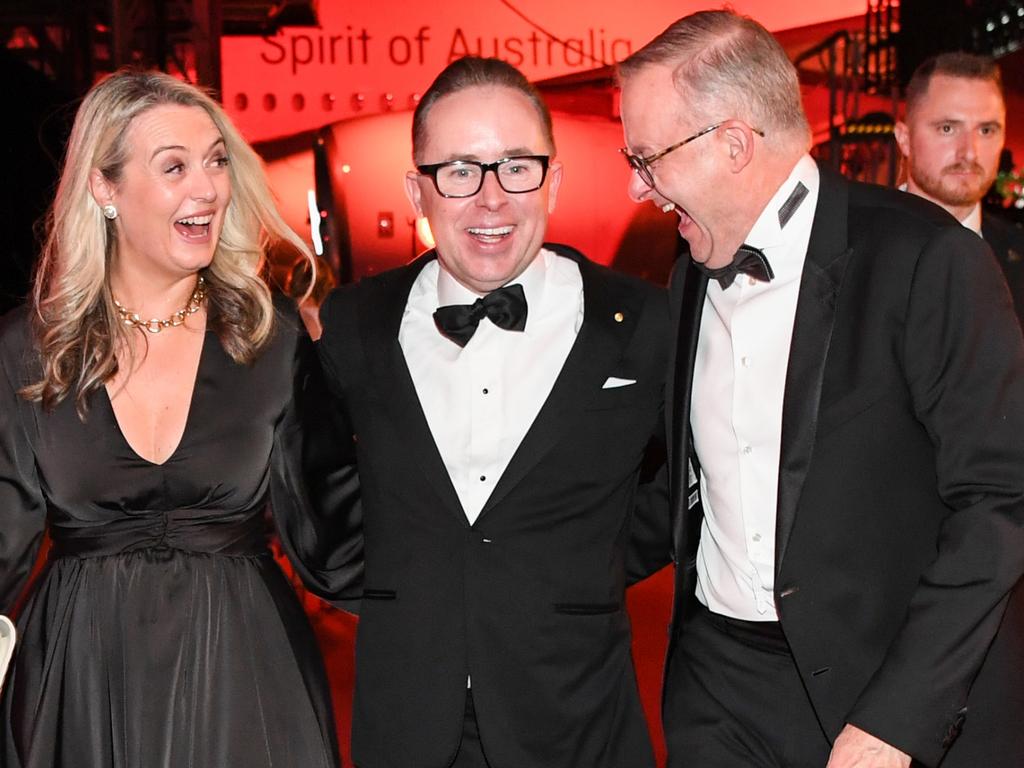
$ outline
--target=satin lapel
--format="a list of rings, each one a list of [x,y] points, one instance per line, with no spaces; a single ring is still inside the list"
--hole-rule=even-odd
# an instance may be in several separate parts
[[[686,528],[688,479],[687,463],[690,452],[690,405],[699,332],[708,279],[694,267],[688,256],[685,252],[678,267],[685,270],[681,292],[674,354],[670,363],[669,390],[672,394],[666,406],[666,434],[670,435],[669,452],[669,465],[672,480],[673,546],[678,561],[682,562],[686,556],[687,542]]]
[[[827,169],[821,168],[819,195],[797,302],[783,404],[776,535],[776,574],[781,567],[795,520],[799,500],[813,453],[824,371],[829,349],[841,281],[852,252],[847,237],[848,191],[847,182]]]
[[[575,259],[579,265],[584,291],[584,319],[578,335],[548,397],[481,512],[480,519],[502,500],[554,446],[562,438],[593,395],[598,393],[633,334],[641,309],[634,293],[614,290],[612,282],[604,278],[590,261],[580,257]],[[620,323],[614,319],[619,311],[623,315]]]
[[[423,412],[398,339],[402,319],[412,285],[424,265],[434,257],[427,254],[408,266],[380,278],[361,295],[360,322],[371,379],[378,388],[378,392],[394,422],[394,428],[403,438],[408,453],[415,458],[428,482],[442,503],[469,525]]]

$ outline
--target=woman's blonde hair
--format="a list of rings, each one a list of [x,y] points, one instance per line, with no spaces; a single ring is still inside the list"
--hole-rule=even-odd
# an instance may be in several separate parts
[[[77,409],[84,418],[87,398],[118,372],[117,349],[128,348],[130,330],[119,322],[109,286],[109,267],[118,247],[115,222],[106,220],[90,191],[90,174],[97,168],[111,185],[119,184],[130,150],[126,138],[132,121],[145,111],[164,104],[201,108],[208,114],[225,141],[232,195],[211,264],[201,272],[207,284],[208,326],[217,333],[224,348],[237,363],[252,362],[272,334],[274,315],[270,292],[263,278],[266,249],[272,245],[292,247],[304,257],[312,259],[306,244],[286,225],[276,208],[260,160],[216,102],[199,88],[160,72],[125,69],[112,74],[91,88],[78,110],[67,147],[62,175],[46,224],[46,235],[33,286],[33,327],[42,364],[42,379],[24,389],[22,395],[50,409],[74,392]]]

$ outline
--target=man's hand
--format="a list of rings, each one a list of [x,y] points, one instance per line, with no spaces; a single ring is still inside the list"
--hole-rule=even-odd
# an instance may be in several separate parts
[[[868,733],[847,723],[835,742],[826,768],[910,768],[911,757]]]

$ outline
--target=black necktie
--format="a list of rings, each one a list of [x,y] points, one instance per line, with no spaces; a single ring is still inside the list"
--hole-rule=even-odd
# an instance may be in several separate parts
[[[505,330],[516,331],[524,331],[528,309],[524,291],[522,285],[516,284],[499,288],[478,299],[472,305],[452,305],[439,307],[433,315],[438,330],[445,336],[461,347],[465,346],[472,337],[482,319],[486,316],[497,326]]]
[[[730,287],[738,275],[742,273],[762,282],[770,282],[774,277],[773,271],[764,253],[759,249],[743,243],[736,253],[731,264],[717,269],[709,268],[702,264],[694,262],[694,265],[711,279],[716,279],[724,290]]]

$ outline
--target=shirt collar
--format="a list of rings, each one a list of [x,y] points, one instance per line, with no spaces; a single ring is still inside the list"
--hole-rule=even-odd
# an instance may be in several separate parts
[[[798,183],[802,183],[810,191],[801,206],[813,205],[819,180],[817,165],[809,155],[805,154],[794,166],[786,180],[782,184],[762,211],[747,237],[745,243],[763,250],[784,244],[785,240],[785,228],[779,223],[779,211],[794,191]],[[799,217],[799,210],[792,217]],[[786,226],[792,226],[791,218]]]
[[[528,305],[539,306],[543,294],[549,259],[554,254],[541,248],[532,261],[518,277],[510,281],[506,285],[521,284],[524,290]],[[480,296],[457,281],[438,259],[437,296],[437,307],[443,306],[474,303]],[[527,320],[527,330],[529,326],[529,314]]]
[[[979,200],[965,218],[961,220],[961,224],[974,232],[980,236],[982,233],[982,214],[981,203]]]

